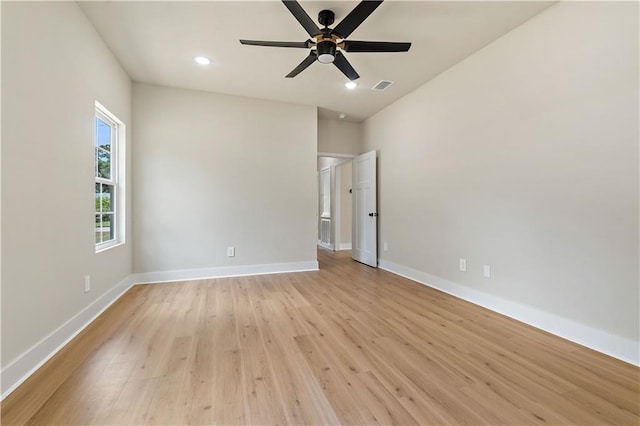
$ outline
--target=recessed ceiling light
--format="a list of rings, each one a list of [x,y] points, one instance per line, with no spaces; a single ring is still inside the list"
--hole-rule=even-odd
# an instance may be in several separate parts
[[[340,119],[344,119],[346,116],[346,114],[345,113],[341,113],[339,116]]]
[[[211,62],[212,61],[208,58],[203,56],[198,56],[194,57],[194,59],[195,62],[201,65],[209,65]]]
[[[354,81],[350,81],[344,84],[346,88],[351,90],[355,89],[358,85],[359,84]]]

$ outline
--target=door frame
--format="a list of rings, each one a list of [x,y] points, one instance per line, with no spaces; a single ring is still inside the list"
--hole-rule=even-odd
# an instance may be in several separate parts
[[[328,166],[331,168],[330,177],[330,183],[331,227],[331,234],[334,251],[339,251],[341,238],[340,228],[342,219],[340,214],[341,202],[341,190],[340,186],[341,178],[338,167],[349,161],[351,161],[359,155],[355,154],[331,153],[327,152],[318,152],[317,157],[341,158],[343,160],[335,164]],[[318,226],[320,226],[320,213],[318,210]],[[350,221],[351,219],[353,227],[353,217],[349,218]],[[320,170],[318,170],[318,175],[319,177]],[[319,201],[319,196],[317,198]]]

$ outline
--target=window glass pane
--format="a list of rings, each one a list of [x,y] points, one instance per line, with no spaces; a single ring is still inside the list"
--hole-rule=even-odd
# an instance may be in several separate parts
[[[101,221],[101,215],[96,214],[95,217],[95,240],[96,244],[98,244],[102,242]]]
[[[114,185],[101,184],[101,192],[98,196],[97,200],[100,204],[101,212],[113,212],[114,210],[115,199],[114,194]]]
[[[98,183],[95,183],[95,210],[96,214],[100,213],[101,211],[101,202],[102,184]]]
[[[115,239],[115,222],[113,212],[108,214],[101,214],[101,226],[100,230],[101,236],[103,242],[109,241]]]
[[[95,238],[97,244],[115,239],[115,218],[114,214],[115,200],[115,186],[106,184],[95,183],[95,219]]]
[[[97,148],[97,176],[103,178],[107,179],[111,179],[111,153],[108,151],[101,148]]]
[[[96,126],[95,143],[95,148],[97,153],[96,157],[97,165],[97,176],[106,179],[111,179],[112,172],[111,167],[111,149],[112,127],[100,119],[96,117],[95,122]]]

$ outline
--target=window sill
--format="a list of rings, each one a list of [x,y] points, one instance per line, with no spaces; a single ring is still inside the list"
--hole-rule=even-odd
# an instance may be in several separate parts
[[[124,245],[126,243],[123,241],[114,241],[116,242],[105,243],[95,247],[95,254],[100,253],[108,250],[114,248]]]

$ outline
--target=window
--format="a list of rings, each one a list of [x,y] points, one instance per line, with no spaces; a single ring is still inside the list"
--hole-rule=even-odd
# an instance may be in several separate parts
[[[94,146],[95,222],[95,238],[96,252],[124,242],[123,226],[124,216],[124,210],[121,205],[125,202],[122,195],[124,191],[122,183],[124,179],[120,174],[120,165],[122,157],[120,151],[124,151],[124,124],[101,105],[96,102],[94,122]]]

